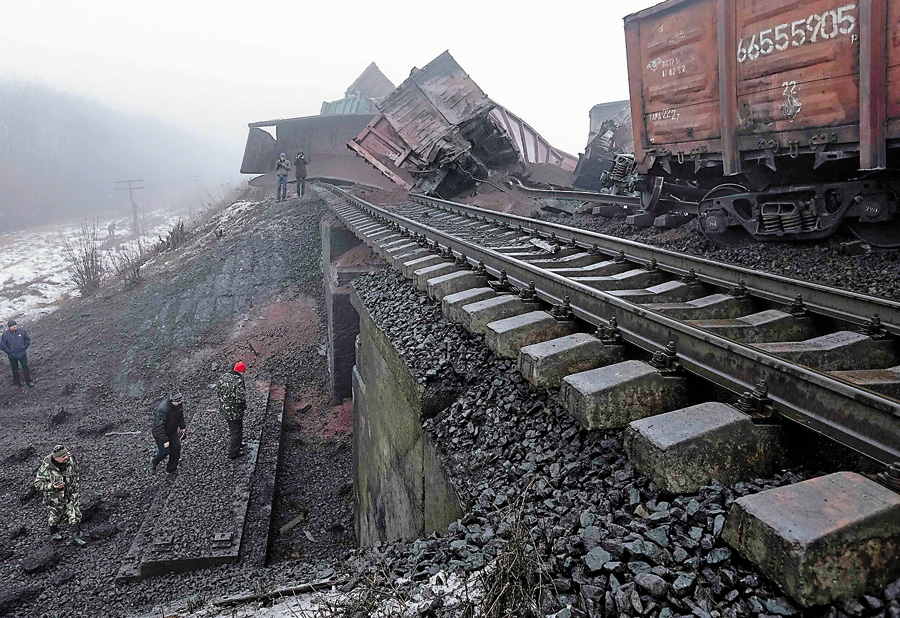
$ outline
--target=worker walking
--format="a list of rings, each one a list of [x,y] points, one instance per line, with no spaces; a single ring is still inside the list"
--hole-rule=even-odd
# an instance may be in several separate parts
[[[87,544],[80,535],[80,525],[82,518],[79,502],[78,489],[78,465],[75,459],[64,446],[58,444],[53,448],[52,452],[43,459],[34,481],[35,489],[43,493],[43,499],[49,510],[49,530],[52,540],[61,541],[63,537],[58,530],[58,525],[63,519],[67,520],[74,544],[81,546]]]
[[[303,197],[305,194],[305,187],[307,175],[307,166],[308,162],[303,152],[298,152],[295,158],[294,163],[295,177],[297,185],[297,193],[299,197]]]
[[[183,396],[177,392],[160,401],[154,409],[151,432],[152,436],[156,442],[157,452],[150,460],[150,469],[151,473],[155,472],[157,466],[164,458],[169,457],[166,468],[167,474],[175,474],[180,460],[181,446],[181,441],[185,434],[186,430],[183,407]]]
[[[237,361],[231,371],[222,375],[218,380],[216,390],[220,412],[227,420],[230,436],[227,456],[231,459],[237,458],[243,454],[242,446],[243,432],[243,419],[246,408],[246,393],[243,374],[246,370],[246,365],[241,361]]]
[[[18,328],[17,322],[12,319],[8,321],[8,330],[3,333],[0,337],[0,351],[7,354],[12,370],[14,385],[21,386],[19,371],[20,364],[24,374],[25,382],[28,387],[33,387],[27,355],[27,349],[30,345],[30,338],[25,330]]]
[[[287,191],[287,178],[291,165],[290,161],[286,157],[285,153],[280,153],[280,156],[276,163],[277,187],[277,200],[280,201],[286,199]]]

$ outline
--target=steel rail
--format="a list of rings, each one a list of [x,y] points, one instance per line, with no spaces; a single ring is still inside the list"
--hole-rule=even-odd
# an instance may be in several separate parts
[[[519,182],[509,182],[514,191],[527,195],[538,197],[544,197],[611,204],[634,208],[642,208],[642,203],[641,198],[634,196],[614,195],[588,191],[579,191],[555,189],[539,189],[527,187]]]
[[[606,326],[615,317],[624,340],[649,352],[663,351],[669,341],[675,343],[680,367],[687,371],[736,393],[751,391],[762,380],[766,381],[774,410],[783,417],[824,435],[885,465],[900,460],[900,404],[821,373],[768,354],[751,346],[739,344],[644,308],[520,260],[473,243],[371,204],[336,187],[328,186],[330,190],[377,221],[389,223],[427,238],[476,263],[481,260],[490,274],[497,277],[502,269],[514,284],[524,287],[533,281],[539,298],[552,304],[560,304],[567,297],[576,316],[596,326]],[[350,221],[339,207],[336,212],[343,222],[355,232],[359,226]]]
[[[579,191],[556,189],[539,189],[527,187],[515,179],[508,184],[517,192],[533,197],[551,198],[616,205],[631,209],[642,210],[645,206],[642,197],[607,194],[589,191]],[[698,213],[698,203],[661,198],[656,202],[652,211],[661,213],[666,212],[681,212]]]
[[[900,302],[766,273],[739,266],[720,263],[706,258],[687,255],[641,243],[564,225],[540,221],[521,216],[498,212],[418,194],[410,194],[411,198],[421,203],[447,208],[513,227],[521,226],[525,232],[535,232],[545,238],[554,233],[561,242],[574,240],[579,247],[588,249],[595,245],[604,255],[615,256],[623,252],[628,260],[646,266],[656,259],[660,269],[678,276],[684,276],[693,270],[701,282],[720,287],[733,287],[742,279],[750,295],[789,306],[798,296],[802,297],[804,305],[812,312],[859,325],[866,325],[876,313],[886,330],[893,335],[900,335]]]

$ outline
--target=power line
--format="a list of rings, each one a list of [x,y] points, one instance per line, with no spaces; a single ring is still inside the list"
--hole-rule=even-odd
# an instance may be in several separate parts
[[[127,186],[120,187],[116,187],[116,190],[122,191],[127,190],[129,193],[129,197],[132,210],[132,232],[135,237],[139,237],[140,233],[138,222],[137,203],[134,201],[133,192],[137,190],[143,190],[144,186],[136,186],[136,183],[141,183],[145,181],[138,179],[128,179],[130,180],[115,181],[115,184],[119,185],[123,185],[127,183]]]

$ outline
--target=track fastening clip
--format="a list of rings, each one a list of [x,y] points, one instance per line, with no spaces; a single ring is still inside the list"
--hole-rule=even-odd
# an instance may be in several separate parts
[[[760,380],[753,391],[745,391],[740,397],[738,401],[735,405],[737,409],[751,416],[752,420],[756,422],[761,422],[771,419],[774,415],[775,410],[772,404],[772,400],[768,397],[768,388],[765,380]]]
[[[655,352],[649,362],[649,364],[663,374],[673,374],[679,371],[680,365],[677,359],[677,351],[675,341],[670,341],[663,350]]]
[[[624,342],[615,317],[611,317],[607,325],[598,327],[594,334],[604,345],[623,345]]]

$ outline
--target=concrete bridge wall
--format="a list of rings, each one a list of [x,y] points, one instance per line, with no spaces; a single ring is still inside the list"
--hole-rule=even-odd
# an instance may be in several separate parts
[[[449,524],[463,515],[457,495],[421,425],[423,408],[427,408],[428,393],[413,377],[405,363],[374,323],[354,291],[350,296],[360,318],[360,332],[357,342],[357,358],[353,375],[355,528],[360,545],[426,536],[435,531],[443,533]]]
[[[444,532],[450,523],[462,516],[459,500],[422,428],[423,409],[428,407],[428,391],[417,383],[402,359],[374,323],[351,287],[355,278],[387,266],[335,217],[327,216],[321,222],[322,255],[328,335],[328,366],[333,402],[339,404],[352,393],[354,418],[354,463],[355,531],[360,545],[424,536],[434,531]]]

